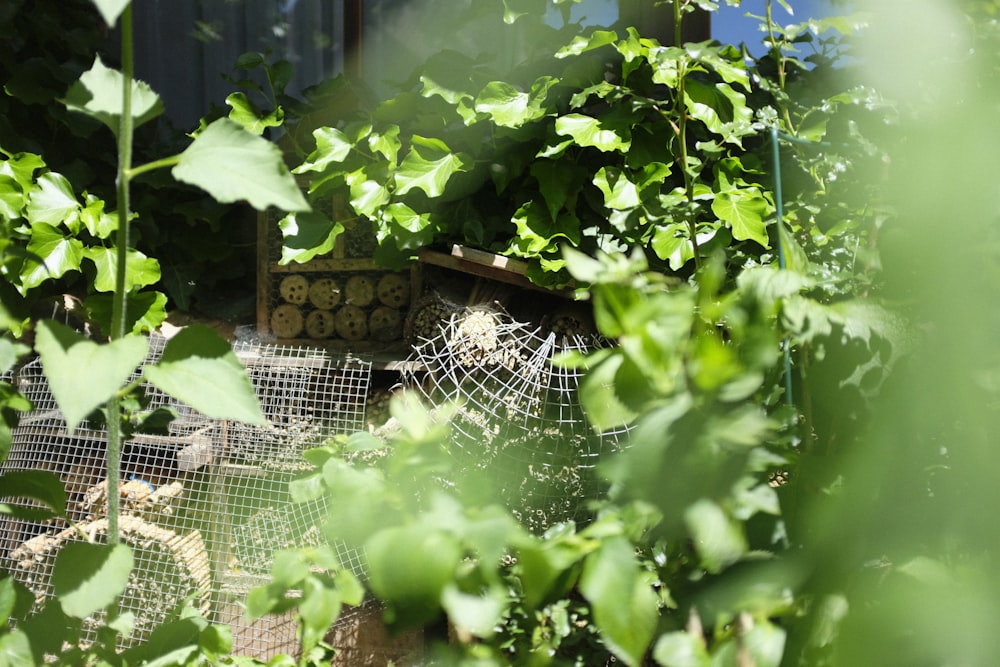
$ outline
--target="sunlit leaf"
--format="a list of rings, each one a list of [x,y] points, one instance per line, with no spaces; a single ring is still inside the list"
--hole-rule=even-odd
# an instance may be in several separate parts
[[[46,223],[53,226],[57,226],[78,210],[80,206],[68,180],[60,174],[53,172],[48,172],[38,177],[36,189],[31,190],[26,211],[29,223]]]
[[[573,113],[562,116],[556,119],[555,129],[557,134],[571,136],[579,145],[595,147],[604,152],[619,151],[627,150],[630,144],[630,139],[621,136],[614,130],[604,126],[600,119],[580,114]]]
[[[593,182],[604,195],[604,204],[609,208],[617,210],[624,210],[633,208],[639,205],[640,201],[637,187],[627,176],[623,171],[602,167],[594,177]]]
[[[144,374],[151,384],[209,417],[234,420],[254,424],[267,424],[245,369],[226,340],[207,325],[195,324],[185,328],[169,340],[159,361],[154,365],[145,367]]]
[[[770,247],[765,224],[765,218],[771,211],[770,205],[760,192],[754,188],[744,188],[718,193],[712,203],[712,210],[720,219],[728,224],[732,230],[733,237],[739,240],[752,240],[765,247]]]
[[[344,225],[319,212],[306,212],[290,213],[278,222],[282,233],[282,250],[280,264],[287,265],[293,262],[307,262],[315,257],[332,251],[337,238],[344,230]]]
[[[125,590],[134,562],[132,549],[126,544],[111,545],[70,542],[62,547],[56,558],[52,576],[52,583],[55,594],[65,613],[76,618],[84,618],[112,604],[117,596]]]
[[[414,144],[404,158],[394,177],[397,186],[396,193],[402,195],[414,189],[423,190],[428,197],[438,197],[442,195],[449,180],[454,174],[467,169],[467,164],[461,155],[444,150],[434,150]]]
[[[95,246],[84,249],[83,256],[94,264],[96,271],[92,284],[95,290],[102,292],[110,292],[116,290],[116,274],[118,263],[118,256],[117,249],[101,246]],[[129,249],[126,254],[126,272],[125,291],[130,291],[135,288],[153,284],[161,279],[159,262],[154,258],[148,257],[136,249]]]
[[[83,113],[103,123],[117,136],[119,132],[123,105],[122,92],[125,80],[121,72],[106,67],[98,56],[89,70],[83,74],[68,90],[64,101],[68,109]],[[132,80],[131,85],[131,112],[136,128],[163,113],[163,105],[158,95],[144,82]],[[123,7],[128,2],[121,2]]]
[[[343,162],[353,149],[353,144],[343,132],[335,128],[327,127],[322,127],[314,130],[313,135],[316,141],[316,148],[301,165],[294,170],[295,173],[305,173],[311,171],[322,171],[332,164]]]
[[[658,665],[665,667],[707,667],[712,663],[706,648],[704,639],[683,631],[674,631],[662,635],[657,639],[652,654]]]
[[[60,277],[68,272],[80,269],[83,256],[83,244],[79,239],[65,236],[56,228],[45,223],[38,223],[33,227],[31,239],[28,243],[27,250],[33,256],[41,259],[42,263],[30,258],[25,261],[21,269],[21,284],[24,289],[36,287],[48,280]]]
[[[145,357],[148,345],[147,340],[140,336],[127,336],[103,345],[90,340],[66,326],[51,320],[44,320],[38,324],[36,345],[49,386],[67,423],[68,430],[71,434],[80,422],[91,412],[105,403],[118,392],[132,373]]]
[[[249,99],[245,93],[239,92],[228,95],[226,102],[232,109],[228,117],[242,126],[248,131],[256,135],[262,135],[268,127],[280,127],[284,119],[284,111],[279,107],[267,114],[263,114]]]
[[[507,592],[499,586],[488,588],[481,596],[464,593],[453,585],[447,585],[443,591],[442,602],[452,624],[476,637],[489,638],[493,636],[502,619],[502,615],[507,603]]]
[[[101,15],[107,25],[113,27],[131,0],[93,0]]]
[[[556,53],[556,57],[563,58],[567,57],[571,55],[576,55],[608,45],[613,44],[617,41],[618,36],[616,32],[603,30],[595,30],[588,35],[576,35],[568,45],[562,48]]]
[[[272,143],[247,131],[233,121],[223,118],[210,123],[180,155],[178,164],[171,170],[177,180],[203,188],[218,201],[224,203],[246,200],[257,209],[263,210],[272,205],[286,211],[309,211],[310,207],[291,174],[285,166],[281,151]]]

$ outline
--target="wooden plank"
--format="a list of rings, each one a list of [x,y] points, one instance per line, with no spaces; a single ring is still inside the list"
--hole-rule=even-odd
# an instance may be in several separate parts
[[[304,263],[295,263],[287,265],[272,264],[269,270],[274,273],[304,273],[334,271],[388,271],[384,267],[380,267],[371,258],[330,258],[328,259],[314,259]]]
[[[528,263],[519,260],[488,252],[459,245],[454,245],[451,252],[452,256],[462,258],[474,263],[499,269],[512,272],[516,274],[525,275],[528,268]]]

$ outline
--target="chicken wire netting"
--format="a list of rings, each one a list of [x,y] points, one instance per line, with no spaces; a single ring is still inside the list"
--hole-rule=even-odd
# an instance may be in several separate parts
[[[583,412],[578,393],[582,369],[555,363],[562,353],[586,352],[606,343],[572,315],[545,318],[540,325],[517,321],[503,309],[490,306],[453,307],[439,301],[424,308],[418,316],[412,359],[417,372],[408,375],[408,383],[418,389],[432,405],[455,403],[457,411],[451,419],[452,430],[451,449],[461,470],[488,470],[492,479],[501,480],[499,494],[509,509],[529,530],[540,533],[559,521],[588,521],[587,501],[597,498],[603,483],[595,468],[599,460],[625,445],[625,429],[597,433]]]
[[[244,619],[242,599],[252,586],[265,582],[276,550],[319,542],[327,510],[322,501],[294,504],[288,496],[288,481],[307,467],[301,452],[335,435],[363,429],[372,361],[351,354],[334,355],[324,350],[237,343],[233,349],[245,366],[268,423],[262,427],[206,418],[147,385],[149,408],[166,407],[177,413],[164,435],[135,435],[122,445],[120,539],[134,549],[135,565],[119,608],[135,615],[135,630],[122,646],[136,644],[188,599],[211,619],[233,625],[236,653],[265,658],[281,653],[296,653],[296,627],[293,617],[266,617],[251,623]],[[35,405],[14,430],[11,450],[2,470],[48,470],[60,476],[67,490],[68,514],[75,528],[60,520],[36,522],[7,516],[0,519],[0,566],[33,591],[39,605],[54,595],[51,578],[55,557],[66,543],[86,538],[102,543],[107,537],[106,430],[99,423],[85,422],[70,435],[36,358],[17,372],[12,382]],[[360,553],[345,546],[337,550],[343,565],[360,574]],[[147,363],[156,361],[167,340],[152,336]],[[94,638],[100,616],[85,623],[84,642]],[[25,499],[7,498],[13,504],[29,504]]]

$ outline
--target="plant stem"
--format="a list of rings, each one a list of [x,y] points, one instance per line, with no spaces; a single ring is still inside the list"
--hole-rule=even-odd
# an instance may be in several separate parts
[[[180,154],[160,159],[132,168],[128,168],[126,171],[127,178],[130,180],[142,174],[161,168],[172,167],[180,162]],[[129,148],[131,149],[131,144]]]
[[[131,168],[133,135],[132,101],[131,97],[134,68],[132,9],[130,2],[120,15],[121,31],[121,51],[123,82],[122,103],[118,137],[118,165],[116,182],[118,203],[118,227],[116,235],[116,255],[117,259],[115,289],[113,296],[110,339],[114,340],[124,337],[126,333],[127,303],[125,291],[127,252],[129,246],[130,194],[130,172]],[[107,457],[108,515],[108,539],[110,544],[117,544],[119,540],[118,522],[120,509],[119,485],[122,438],[119,415],[120,409],[119,399],[116,393],[109,401],[107,407],[108,446]]]
[[[677,131],[680,153],[681,168],[684,181],[687,203],[685,218],[688,228],[696,270],[700,269],[701,264],[697,234],[697,225],[694,216],[694,184],[688,169],[687,126],[687,114],[685,98],[686,58],[686,53],[678,59],[677,116]],[[682,27],[684,0],[674,0],[673,4],[674,20],[674,38],[675,46],[682,47],[683,33]]]

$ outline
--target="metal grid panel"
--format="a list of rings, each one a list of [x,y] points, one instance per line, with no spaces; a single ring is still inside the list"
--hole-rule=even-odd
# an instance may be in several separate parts
[[[572,368],[562,368],[552,363],[554,356],[569,350],[583,351],[604,343],[597,336],[558,333],[550,326],[544,328],[517,321],[501,310],[483,306],[459,308],[438,308],[437,335],[428,335],[426,322],[414,353],[415,367],[423,370],[410,376],[408,383],[418,388],[433,406],[452,401],[460,406],[453,420],[453,453],[463,466],[491,470],[508,481],[501,493],[513,514],[529,529],[541,532],[556,522],[572,519],[581,520],[584,502],[595,495],[600,482],[594,470],[599,459],[620,446],[624,430],[596,434],[583,413],[577,391],[582,372]]]
[[[137,563],[120,608],[137,614],[136,633],[122,645],[131,645],[142,638],[190,594],[205,614],[233,626],[237,652],[262,658],[296,650],[296,627],[292,618],[266,618],[250,624],[242,616],[241,599],[251,586],[263,583],[277,549],[319,542],[326,513],[323,502],[295,505],[288,498],[287,482],[307,467],[301,453],[337,433],[349,433],[363,428],[372,363],[359,357],[306,348],[262,346],[238,343],[233,349],[244,364],[269,423],[261,427],[209,419],[177,403],[154,388],[145,387],[152,406],[169,406],[179,414],[166,435],[139,435],[123,445],[122,460],[120,539],[132,546]],[[36,359],[21,369],[14,382],[36,407],[14,431],[12,449],[3,469],[41,469],[56,472],[67,487],[70,518],[96,541],[106,541],[106,432],[100,425],[87,423],[70,437]],[[31,588],[39,603],[52,595],[51,568],[63,544],[83,538],[62,521],[36,522],[7,518],[0,525],[0,565]],[[338,553],[344,565],[359,573],[361,554],[345,547]],[[166,339],[151,337],[148,362],[160,357]]]

